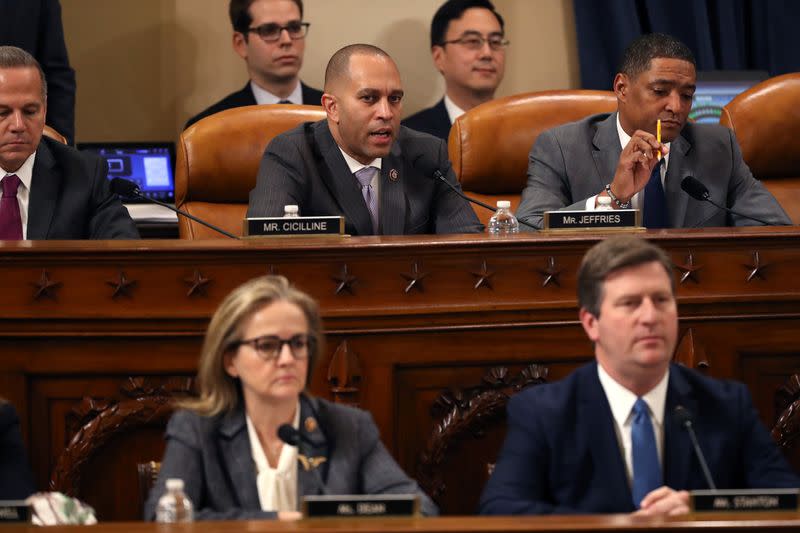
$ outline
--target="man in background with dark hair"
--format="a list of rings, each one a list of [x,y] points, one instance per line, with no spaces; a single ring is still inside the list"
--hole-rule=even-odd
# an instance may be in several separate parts
[[[445,79],[445,95],[435,106],[418,112],[403,121],[403,126],[434,135],[447,141],[452,123],[465,112],[494,98],[494,94],[504,75],[505,63],[505,51],[508,44],[504,32],[504,20],[489,0],[448,0],[437,11],[432,20],[430,37],[432,58],[437,69]]]
[[[669,35],[655,33],[641,36],[628,46],[613,84],[618,104],[618,113],[596,115],[541,133],[530,152],[527,186],[523,192],[517,217],[539,228],[543,227],[543,212],[553,210],[594,210],[599,196],[610,196],[613,208],[642,208],[644,225],[649,228],[713,227],[755,225],[759,223],[747,218],[730,214],[706,202],[694,199],[681,189],[683,178],[693,176],[708,188],[711,198],[731,209],[774,225],[791,224],[790,219],[775,199],[752,174],[744,161],[733,132],[719,125],[688,123],[696,81],[695,58],[687,46]],[[657,120],[661,122],[661,143],[657,141]]]
[[[580,367],[562,381],[530,387],[512,397],[508,405],[508,430],[494,470],[481,498],[480,509],[483,514],[566,514],[634,512],[643,515],[675,515],[689,512],[689,491],[710,489],[683,421],[693,417],[699,446],[707,461],[712,480],[718,489],[796,488],[800,482],[759,419],[746,385],[712,378],[672,362],[678,336],[678,317],[672,261],[662,249],[638,237],[628,235],[609,238],[590,248],[578,269],[577,290],[580,323],[594,346],[595,361]]]
[[[250,105],[287,103],[321,106],[322,92],[300,82],[299,73],[302,66],[305,46],[305,39],[311,24],[303,21],[303,0],[230,0],[229,13],[233,29],[233,49],[246,63],[250,80],[244,88],[231,94],[187,121],[186,128],[209,115],[228,109]]]

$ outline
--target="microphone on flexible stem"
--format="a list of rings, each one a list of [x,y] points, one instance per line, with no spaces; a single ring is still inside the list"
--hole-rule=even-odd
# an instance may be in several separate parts
[[[692,176],[685,176],[681,182],[681,189],[698,201],[705,201],[710,203],[716,207],[724,210],[732,214],[758,222],[765,225],[772,225],[771,223],[761,219],[735,211],[725,206],[718,204],[711,199],[709,189],[699,180]]]
[[[437,167],[435,162],[425,157],[425,154],[420,154],[412,161],[412,165],[418,169],[422,174],[442,182],[462,198],[473,204],[477,205],[496,213],[496,208],[478,200],[471,198],[466,195],[447,180],[441,170]],[[518,219],[518,222],[534,229],[539,229],[525,220]]]
[[[296,429],[290,424],[283,424],[278,428],[277,435],[283,442],[291,446],[299,446],[301,442],[302,442],[314,447],[315,444],[307,435]],[[323,495],[328,495],[329,493],[320,475],[318,468],[313,466],[309,469],[317,487]]]
[[[155,199],[142,195],[138,185],[133,181],[122,178],[114,178],[110,180],[110,186],[113,193],[123,196],[130,197],[136,197],[161,206],[190,219],[219,233],[234,239],[238,240],[241,238],[200,219],[188,213],[173,206]]]
[[[690,411],[681,405],[679,405],[674,408],[673,414],[674,420],[688,432],[695,454],[699,461],[706,481],[709,487],[713,491],[718,490],[713,480],[703,453],[699,445],[693,426],[693,417]]]

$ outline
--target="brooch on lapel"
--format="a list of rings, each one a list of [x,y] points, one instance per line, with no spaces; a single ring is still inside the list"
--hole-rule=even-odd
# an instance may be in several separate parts
[[[312,417],[307,417],[304,421],[304,426],[305,430],[309,433],[312,433],[317,429],[318,425],[316,420]]]
[[[307,471],[318,468],[321,464],[327,461],[327,457],[323,456],[308,457],[302,454],[298,454],[298,459],[303,466],[304,470]]]
[[[398,180],[399,179],[399,175],[397,170],[393,168],[389,170],[389,179],[394,182]]]

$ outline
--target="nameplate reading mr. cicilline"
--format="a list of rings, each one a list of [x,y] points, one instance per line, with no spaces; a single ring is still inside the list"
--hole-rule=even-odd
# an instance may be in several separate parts
[[[641,226],[641,211],[636,209],[589,211],[549,211],[544,213],[544,230],[562,230],[605,229],[633,229]]]
[[[340,235],[344,233],[344,218],[340,216],[318,216],[313,217],[281,217],[247,218],[244,223],[244,234],[251,237],[258,236],[317,235]]]

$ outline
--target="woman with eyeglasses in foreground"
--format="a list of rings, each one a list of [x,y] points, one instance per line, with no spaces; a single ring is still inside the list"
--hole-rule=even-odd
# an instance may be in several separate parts
[[[311,297],[291,286],[283,276],[267,276],[248,281],[229,294],[215,312],[207,329],[198,369],[199,398],[183,402],[169,421],[166,432],[167,445],[157,483],[150,492],[145,508],[145,519],[154,520],[155,508],[169,478],[183,479],[185,493],[194,504],[196,520],[220,520],[269,518],[296,519],[303,496],[321,494],[321,482],[329,494],[420,494],[423,514],[437,514],[437,507],[399,467],[380,441],[378,430],[368,412],[313,397],[305,390],[321,350],[323,340],[318,306]],[[298,448],[284,443],[278,435],[278,428],[289,423],[302,437]]]

